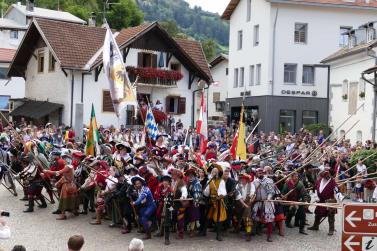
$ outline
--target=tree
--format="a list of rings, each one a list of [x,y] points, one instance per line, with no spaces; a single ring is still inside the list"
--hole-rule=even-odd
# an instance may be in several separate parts
[[[139,25],[143,22],[143,14],[139,8],[134,0],[119,0],[118,4],[111,5],[110,9],[111,10],[107,12],[107,20],[110,26],[110,27],[115,29],[120,30],[123,28],[131,27]]]
[[[159,23],[165,30],[170,36],[175,37],[180,33],[180,29],[178,28],[177,24],[174,20],[168,19],[170,20],[164,21]]]
[[[212,39],[209,39],[202,41],[202,44],[203,50],[205,54],[207,61],[211,60],[212,59],[216,56],[217,45],[215,41]]]

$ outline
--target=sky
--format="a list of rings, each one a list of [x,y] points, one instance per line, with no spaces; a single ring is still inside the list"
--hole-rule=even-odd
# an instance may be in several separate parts
[[[192,7],[196,5],[201,7],[202,9],[207,11],[216,12],[220,14],[221,15],[230,1],[231,0],[186,0]]]

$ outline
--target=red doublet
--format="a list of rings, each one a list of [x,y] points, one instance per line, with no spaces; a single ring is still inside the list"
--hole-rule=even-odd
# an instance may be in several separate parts
[[[327,200],[334,199],[334,190],[337,186],[337,185],[334,179],[332,177],[331,179],[323,189],[321,193],[320,190],[320,185],[323,178],[322,178],[317,181],[316,188],[317,194],[320,201],[318,202],[323,203],[325,203]],[[323,207],[317,206],[315,210],[315,214],[319,215],[323,217],[327,216],[328,212],[327,208],[325,207]]]

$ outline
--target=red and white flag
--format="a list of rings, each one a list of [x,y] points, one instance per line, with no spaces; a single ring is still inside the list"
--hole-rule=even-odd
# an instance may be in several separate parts
[[[238,129],[234,137],[231,148],[230,149],[230,154],[233,160],[237,159],[236,158],[237,145],[238,139]]]
[[[200,135],[200,151],[204,154],[206,150],[208,140],[207,123],[207,113],[204,98],[204,90],[203,88],[202,93],[201,102],[199,118],[196,123],[197,134]]]

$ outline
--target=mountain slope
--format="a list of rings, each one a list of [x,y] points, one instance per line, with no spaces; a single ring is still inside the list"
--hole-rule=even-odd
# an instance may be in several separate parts
[[[214,13],[208,12],[203,10],[199,7],[190,8],[189,4],[183,0],[136,0],[140,8],[144,13],[144,17],[146,21],[161,21],[174,20],[182,31],[188,35],[198,40],[213,39],[221,45],[226,47],[228,46],[229,32],[229,24],[221,20],[219,15]]]

